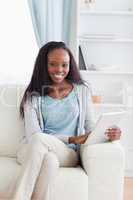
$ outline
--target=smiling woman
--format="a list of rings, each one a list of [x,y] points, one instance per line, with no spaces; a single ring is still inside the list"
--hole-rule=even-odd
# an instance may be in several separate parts
[[[91,96],[91,91],[89,87],[82,79],[78,70],[78,68],[73,55],[64,42],[51,41],[42,46],[39,51],[36,60],[31,80],[24,93],[20,106],[20,114],[25,124],[25,134],[18,150],[17,161],[23,166],[15,187],[14,200],[43,200],[41,199],[49,200],[50,190],[52,192],[60,167],[77,167],[83,159],[79,152],[93,129],[95,122],[93,116]],[[120,139],[120,131],[119,133],[119,138],[115,137],[117,129],[108,129],[108,138],[112,141]],[[27,144],[27,149],[23,154],[24,143]],[[87,161],[87,157],[84,159]],[[87,162],[86,162],[85,166],[87,166]]]
[[[0,76],[0,83],[23,83],[28,82],[31,75],[34,61],[34,58],[37,53],[38,49],[30,17],[30,15],[28,7],[27,0],[19,0],[21,1],[15,0],[10,1],[8,0],[3,0],[5,1],[1,1],[0,12],[0,22],[1,26],[0,41]]]

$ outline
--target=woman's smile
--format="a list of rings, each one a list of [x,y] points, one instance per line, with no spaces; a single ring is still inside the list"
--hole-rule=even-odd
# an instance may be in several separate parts
[[[64,82],[64,81],[67,76],[69,72],[69,65],[70,59],[69,55],[66,50],[62,49],[56,49],[54,50],[48,54],[48,72],[50,77],[54,84],[59,84],[63,82]]]

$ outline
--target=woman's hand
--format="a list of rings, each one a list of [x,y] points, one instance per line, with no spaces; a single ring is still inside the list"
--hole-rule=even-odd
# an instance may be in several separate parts
[[[88,138],[88,134],[83,134],[85,135],[77,136],[69,137],[69,141],[70,145],[71,143],[76,144],[84,144],[87,138]]]
[[[120,128],[116,126],[111,126],[113,127],[109,127],[106,131],[105,133],[109,141],[112,141],[119,140],[121,136],[121,132]]]

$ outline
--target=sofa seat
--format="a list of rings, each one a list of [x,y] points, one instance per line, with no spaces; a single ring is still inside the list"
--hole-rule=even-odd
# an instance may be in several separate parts
[[[18,165],[15,158],[4,157],[0,157],[0,200],[7,198],[8,198],[12,195],[13,189],[19,174],[20,170],[20,168],[21,168],[19,164]]]
[[[64,193],[65,195],[63,200],[67,200],[70,199],[70,194],[77,200],[81,200],[82,198],[86,200],[88,200],[88,177],[83,169],[79,166],[75,168],[61,168],[59,169],[59,173],[55,183],[54,190],[53,189],[54,200],[61,200],[61,197]],[[11,200],[15,185],[21,169],[21,165],[20,165],[17,163],[15,158],[4,157],[0,157],[0,200]],[[82,188],[81,185],[81,181],[82,183]]]
[[[88,200],[88,177],[84,170],[79,166],[75,168],[60,168],[58,177],[57,177],[55,185],[53,194],[54,200],[62,200],[62,196],[63,198],[63,200],[82,200],[80,199]],[[70,195],[71,193],[71,197]]]

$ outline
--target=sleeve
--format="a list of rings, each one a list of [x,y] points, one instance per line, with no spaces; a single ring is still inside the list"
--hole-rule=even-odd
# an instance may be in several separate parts
[[[37,132],[42,132],[41,128],[39,124],[39,121],[37,117],[37,113],[36,108],[32,105],[33,104],[29,101],[28,100],[24,106],[24,116],[25,130],[27,142],[33,134]]]
[[[85,114],[85,123],[84,127],[85,129],[85,133],[90,133],[94,128],[95,124],[94,109],[92,101],[91,89],[90,86],[86,86],[85,99],[85,103],[86,107],[85,111],[86,109]]]

